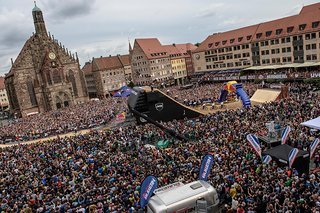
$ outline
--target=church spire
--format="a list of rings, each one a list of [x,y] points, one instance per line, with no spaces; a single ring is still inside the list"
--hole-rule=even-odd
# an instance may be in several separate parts
[[[129,46],[129,53],[133,52],[132,51],[132,47],[129,39],[128,38]]]
[[[36,6],[36,1],[34,1],[35,6],[34,7],[32,11],[34,23],[36,34],[36,35],[40,36],[44,36],[47,37],[47,33],[45,23],[44,21],[42,12],[40,8]]]

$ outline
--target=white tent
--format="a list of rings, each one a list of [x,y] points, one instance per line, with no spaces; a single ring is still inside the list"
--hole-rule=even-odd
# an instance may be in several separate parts
[[[301,125],[306,126],[311,128],[320,130],[320,117],[317,117],[317,118],[307,121],[303,123],[301,123]]]

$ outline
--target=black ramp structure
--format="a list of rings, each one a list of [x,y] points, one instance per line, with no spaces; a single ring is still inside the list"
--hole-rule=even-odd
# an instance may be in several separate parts
[[[273,161],[275,161],[280,165],[287,166],[289,160],[288,158],[290,151],[295,148],[285,144],[278,146],[263,152],[263,156],[267,155],[271,156]],[[299,152],[292,166],[294,168],[298,171],[301,176],[302,173],[309,174],[309,169],[310,157],[308,152],[307,151],[299,150]]]
[[[184,105],[178,102],[172,98],[161,91],[156,89],[153,90],[149,87],[134,87],[132,93],[129,98],[128,103],[129,109],[133,109],[155,121],[163,121],[165,122],[175,120],[173,119],[180,120],[186,118],[195,118],[204,115],[198,111]],[[136,113],[133,113],[137,119],[138,123],[146,123],[147,121]]]

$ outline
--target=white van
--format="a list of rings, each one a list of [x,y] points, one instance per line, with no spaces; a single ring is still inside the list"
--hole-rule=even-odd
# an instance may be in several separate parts
[[[147,209],[147,213],[176,213],[199,212],[207,212],[209,213],[214,212],[218,212],[218,208],[219,200],[217,192],[215,188],[205,181],[200,180],[187,184],[177,183],[162,187],[162,188],[155,190],[154,194],[151,198],[148,203]]]

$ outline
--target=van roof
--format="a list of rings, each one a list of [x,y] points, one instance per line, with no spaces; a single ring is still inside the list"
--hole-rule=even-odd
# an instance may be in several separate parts
[[[191,183],[183,185],[168,191],[154,195],[155,196],[156,196],[167,206],[180,201],[207,191],[210,186],[210,185],[203,181],[196,181]]]

